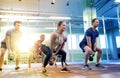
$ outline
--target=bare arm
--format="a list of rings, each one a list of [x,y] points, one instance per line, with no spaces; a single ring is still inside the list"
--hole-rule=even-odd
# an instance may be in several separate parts
[[[64,42],[63,45],[62,49],[64,49],[65,43],[67,42]]]
[[[53,52],[55,40],[56,40],[56,33],[52,33],[50,40],[51,40],[50,43],[51,41],[50,46],[50,48],[52,52]]]
[[[62,48],[60,49],[64,49],[64,47],[66,43],[67,39],[65,35],[64,36],[64,41],[62,45]]]
[[[63,38],[64,38],[63,40],[63,44],[57,46],[56,53],[54,54],[58,54],[59,50],[64,48],[66,42],[65,38],[66,38],[64,34]]]
[[[53,52],[55,40],[56,40],[56,33],[53,33],[51,37],[51,47],[50,48],[52,51]],[[56,51],[55,55],[58,53],[61,48],[62,45],[58,45],[56,49]]]
[[[33,49],[35,52],[37,45],[37,41],[35,41],[33,45]]]
[[[97,39],[99,38],[96,38],[94,45],[94,51],[96,51],[97,43]]]
[[[9,52],[10,52],[11,48],[10,50],[10,36],[6,36],[6,45]]]
[[[86,37],[87,41],[87,45],[92,49],[91,39],[92,38],[88,36]]]
[[[63,45],[58,45],[56,49],[56,51],[55,55],[57,55],[62,46]]]

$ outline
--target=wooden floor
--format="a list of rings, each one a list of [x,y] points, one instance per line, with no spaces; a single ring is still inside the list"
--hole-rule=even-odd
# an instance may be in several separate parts
[[[92,70],[83,69],[83,65],[81,64],[71,64],[67,67],[72,71],[68,72],[61,72],[60,70],[60,66],[57,67],[57,68],[53,66],[48,66],[47,68],[47,72],[46,74],[42,74],[41,71],[41,65],[39,64],[32,64],[32,69],[27,70],[29,69],[27,69],[27,65],[21,65],[21,69],[16,71],[15,69],[14,71],[14,65],[6,65],[3,67],[3,71],[1,72],[0,73],[0,78],[119,78],[120,76],[120,64],[104,64],[105,67],[107,67],[103,69],[94,67],[94,64],[89,64],[92,66]]]

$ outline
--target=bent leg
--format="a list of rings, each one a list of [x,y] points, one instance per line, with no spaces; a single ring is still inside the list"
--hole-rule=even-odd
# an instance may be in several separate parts
[[[100,59],[102,55],[102,49],[98,47],[96,49],[97,53],[97,57],[96,64],[99,64]]]
[[[0,59],[0,68],[1,70],[4,62],[4,57],[6,50],[5,48],[1,48]]]
[[[83,64],[87,65],[88,61],[88,58],[90,54],[94,54],[94,53],[91,48],[90,48],[87,46],[84,47],[85,53],[85,63]]]

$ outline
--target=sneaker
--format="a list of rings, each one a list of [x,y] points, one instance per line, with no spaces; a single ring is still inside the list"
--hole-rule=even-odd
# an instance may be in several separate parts
[[[95,67],[104,68],[106,68],[101,64],[99,63],[95,65]]]
[[[19,70],[21,68],[19,67],[15,67],[15,70]]]
[[[2,68],[0,68],[0,71],[2,71]]]
[[[89,61],[93,61],[93,56],[95,55],[89,55]]]
[[[66,68],[66,67],[62,69],[61,68],[61,72],[64,72],[71,71]]]
[[[93,69],[91,68],[89,68],[91,67],[87,64],[83,66],[85,67],[84,68],[91,70]]]

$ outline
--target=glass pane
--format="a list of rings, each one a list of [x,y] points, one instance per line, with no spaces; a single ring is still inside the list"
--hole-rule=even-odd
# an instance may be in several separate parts
[[[100,44],[101,48],[106,48],[105,36],[103,35],[101,35],[99,36],[100,40]]]
[[[116,42],[117,48],[120,48],[120,36],[116,36]]]

